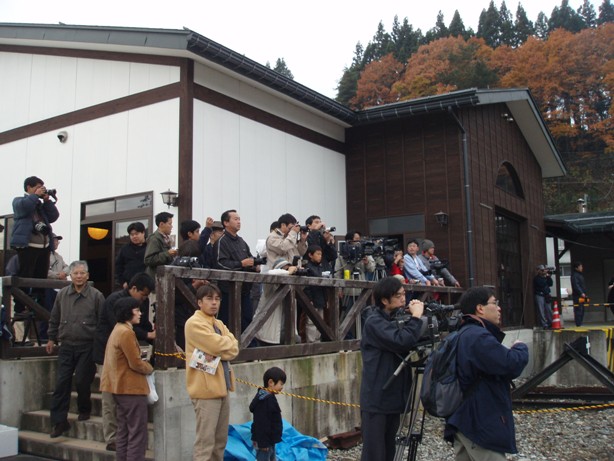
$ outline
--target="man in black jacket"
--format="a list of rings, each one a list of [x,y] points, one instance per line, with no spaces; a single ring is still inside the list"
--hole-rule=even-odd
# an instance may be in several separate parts
[[[123,288],[128,288],[128,283],[135,274],[145,271],[144,257],[146,249],[146,241],[145,234],[146,230],[144,224],[140,222],[133,222],[128,226],[127,231],[130,239],[130,243],[122,247],[115,261],[115,270],[116,286]]]
[[[587,301],[586,286],[583,274],[583,263],[579,261],[573,262],[573,272],[571,276],[572,293],[574,308],[573,306],[574,314],[574,318],[576,326],[582,326],[583,322],[585,305]]]
[[[423,324],[421,317],[425,306],[420,300],[413,300],[405,308],[405,289],[396,277],[387,277],[378,282],[373,291],[376,306],[371,311],[364,324],[361,343],[361,352],[363,364],[360,398],[362,439],[363,437],[362,461],[392,461],[395,455],[395,438],[400,422],[400,416],[404,411],[411,387],[411,370],[408,366],[394,379],[386,390],[382,389],[409,351],[419,341]],[[401,324],[395,321],[395,314],[404,308],[411,316],[410,320]]]

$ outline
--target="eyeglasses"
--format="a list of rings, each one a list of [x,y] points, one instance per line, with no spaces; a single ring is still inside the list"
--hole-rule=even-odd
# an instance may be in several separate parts
[[[499,300],[496,300],[492,301],[488,301],[487,304],[491,304],[497,306],[498,308],[499,304]]]

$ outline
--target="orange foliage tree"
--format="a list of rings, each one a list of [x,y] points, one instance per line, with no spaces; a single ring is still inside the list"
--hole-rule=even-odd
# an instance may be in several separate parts
[[[391,52],[378,61],[374,61],[368,64],[362,72],[358,81],[356,94],[350,102],[350,106],[354,108],[364,108],[394,102],[398,100],[398,96],[392,88],[394,83],[399,79],[403,72],[404,66],[395,59]]]

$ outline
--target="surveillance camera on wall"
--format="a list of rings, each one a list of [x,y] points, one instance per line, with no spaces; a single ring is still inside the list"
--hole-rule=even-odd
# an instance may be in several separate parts
[[[57,135],[58,140],[62,143],[65,143],[68,137],[68,133],[65,131],[60,131]]]

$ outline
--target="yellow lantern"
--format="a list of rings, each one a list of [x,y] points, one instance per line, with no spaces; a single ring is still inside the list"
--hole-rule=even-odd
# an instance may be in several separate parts
[[[89,237],[90,237],[95,240],[102,240],[108,235],[109,231],[108,229],[92,227],[88,227],[87,230]]]

